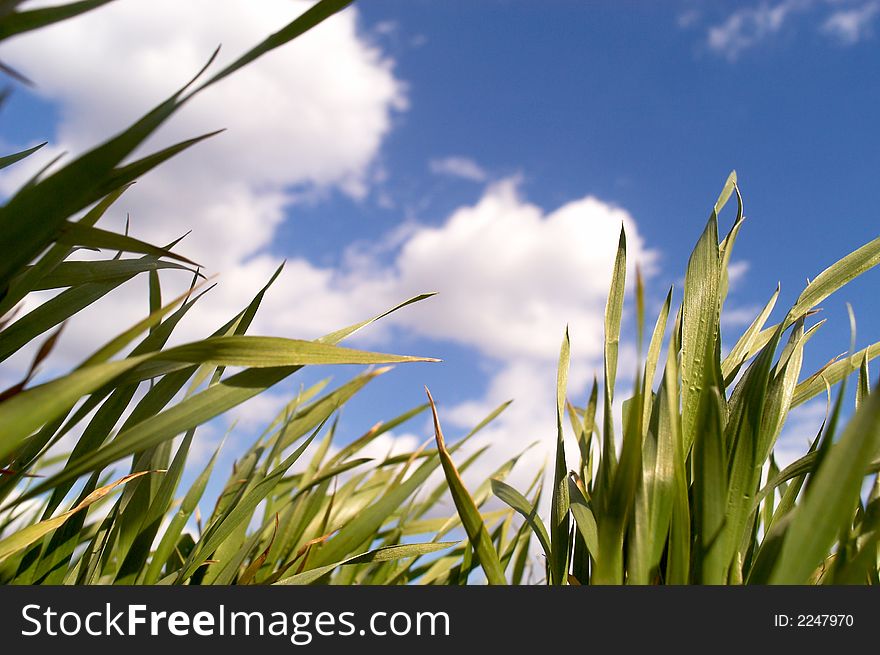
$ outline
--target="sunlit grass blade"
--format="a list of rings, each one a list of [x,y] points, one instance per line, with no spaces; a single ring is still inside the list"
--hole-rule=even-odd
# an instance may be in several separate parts
[[[642,425],[645,429],[649,424],[652,405],[652,395],[651,391],[661,351],[663,338],[666,330],[672,297],[673,289],[670,288],[657,319],[649,344],[643,372],[642,405]]]
[[[772,584],[803,584],[824,558],[845,525],[850,522],[858,502],[863,479],[870,462],[880,451],[880,394],[875,391],[853,416],[837,443],[833,444],[819,466],[801,504],[794,511],[779,558],[770,578]]]
[[[697,436],[697,416],[704,397],[715,382],[714,377],[716,341],[718,332],[720,304],[720,261],[718,248],[717,219],[714,210],[705,229],[691,255],[685,279],[682,309],[681,401],[682,433],[684,452],[688,453]]]
[[[184,472],[184,468],[195,434],[195,429],[190,429],[183,438],[165,474],[154,491],[141,481],[137,488],[129,487],[126,492],[138,492],[145,495],[146,506],[135,513],[130,502],[121,513],[116,549],[117,559],[121,562],[116,577],[117,584],[134,584],[144,568],[149,556],[151,547],[159,531],[163,520],[170,510],[175,492]],[[155,465],[161,463],[161,454],[157,453],[146,465]],[[126,499],[124,495],[120,502],[124,503]]]
[[[507,585],[503,567],[480,514],[472,498],[465,487],[446,447],[433,398],[426,389],[434,420],[435,436],[440,461],[454,502],[471,544],[490,585]]]
[[[721,572],[726,575],[736,555],[744,532],[748,527],[754,497],[758,490],[761,472],[766,455],[764,443],[770,440],[762,435],[762,426],[767,410],[768,396],[772,395],[771,379],[773,358],[782,332],[780,328],[774,337],[748,369],[734,390],[729,403],[729,413],[725,426],[723,415],[719,415],[723,449],[722,457],[726,471],[727,497],[724,513],[724,523],[716,543],[712,548],[713,578]],[[801,329],[797,338],[803,335],[802,324]],[[740,575],[736,569],[733,575]]]
[[[715,215],[718,216],[729,198],[729,193],[725,198],[724,193],[732,183],[737,199],[737,214],[731,229],[719,245],[719,250],[721,257],[721,269],[722,273],[720,295],[722,307],[727,297],[729,288],[729,265],[734,244],[745,220],[742,196],[736,183],[736,174],[734,170],[730,175],[721,196],[715,206]]]
[[[791,407],[796,407],[813,398],[825,390],[825,383],[833,385],[839,382],[860,368],[864,360],[870,361],[880,355],[880,342],[877,342],[845,358],[832,363],[804,380],[797,385],[792,396]]]
[[[776,289],[759,314],[739,339],[722,362],[722,373],[724,380],[725,388],[730,385],[742,365],[753,351],[756,340],[776,304],[780,291],[781,286],[777,285]]]
[[[356,439],[349,444],[343,447],[337,454],[332,456],[328,463],[328,466],[343,461],[352,456],[371,443],[380,436],[396,428],[422,413],[429,408],[429,404],[425,403],[406,412],[388,421],[379,423],[372,428],[360,438]]]
[[[420,358],[378,355],[314,342],[265,337],[230,337],[215,338],[163,351],[87,367],[19,394],[0,405],[0,431],[5,436],[0,448],[0,459],[10,455],[31,432],[68,409],[78,399],[125,373],[151,360],[245,366],[249,368],[179,404],[167,412],[166,420],[170,421],[180,416],[185,426],[180,432],[195,426],[238,404],[287,377],[304,365],[315,364],[362,364],[427,361]],[[157,419],[146,428],[150,433],[161,432],[162,421]],[[116,440],[114,448],[120,449],[121,438]]]
[[[566,584],[569,559],[570,535],[568,470],[565,453],[563,424],[570,359],[570,342],[568,328],[566,328],[559,355],[557,375],[556,400],[556,421],[557,435],[555,447],[554,484],[551,500],[551,550],[549,560],[550,564],[551,582],[557,585]]]
[[[317,340],[322,343],[337,344],[367,326],[405,307],[422,301],[436,295],[435,293],[427,293],[418,295],[408,299],[374,317],[328,334],[323,336]]]
[[[880,236],[828,267],[812,280],[800,295],[786,316],[785,325],[789,325],[806,313],[849,282],[880,263]]]
[[[695,426],[696,438],[693,451],[694,481],[694,516],[696,535],[694,572],[700,584],[725,584],[727,580],[727,561],[721,538],[725,525],[725,515],[728,499],[727,462],[723,439],[721,396],[716,389],[711,388],[702,397]]]
[[[441,543],[402,544],[382,547],[337,562],[312,569],[289,577],[275,583],[281,585],[304,585],[313,583],[340,566],[389,561],[431,553],[447,549],[453,546],[458,542],[439,542]]]
[[[598,530],[596,520],[590,507],[581,490],[573,480],[569,478],[570,509],[576,524],[577,529],[584,541],[590,555],[595,559],[599,554]]]
[[[198,569],[207,557],[244,521],[248,521],[257,505],[268,496],[294,463],[298,460],[322,428],[323,424],[307,439],[275,469],[261,480],[231,508],[227,514],[219,518],[207,529],[178,575],[178,582],[184,581]]]
[[[546,557],[550,559],[552,550],[549,536],[543,522],[537,514],[537,508],[531,505],[527,499],[515,489],[509,485],[497,479],[492,479],[492,492],[501,500],[522,516],[526,523],[534,533]]]
[[[163,567],[168,560],[186,524],[189,520],[197,506],[205,490],[220,451],[219,446],[207,464],[192,484],[182,500],[180,505],[163,533],[160,541],[152,555],[140,581],[144,584],[154,584],[158,581]]]
[[[56,241],[69,246],[78,246],[95,249],[110,249],[119,251],[174,259],[194,267],[200,266],[191,260],[166,248],[160,247],[132,237],[75,222],[65,222]]]
[[[319,549],[312,563],[315,567],[328,565],[343,558],[348,554],[371,542],[377,532],[385,522],[428,478],[440,463],[436,456],[431,456],[424,462],[405,480],[392,486],[375,501],[362,508],[352,508],[352,518],[342,526],[340,530]],[[368,502],[373,498],[369,495]]]
[[[597,486],[601,488],[610,487],[617,466],[616,447],[614,436],[614,424],[612,412],[617,369],[620,331],[624,300],[626,269],[626,233],[622,224],[618,244],[604,318],[604,380],[602,444]],[[600,495],[599,502],[604,505],[607,499]]]

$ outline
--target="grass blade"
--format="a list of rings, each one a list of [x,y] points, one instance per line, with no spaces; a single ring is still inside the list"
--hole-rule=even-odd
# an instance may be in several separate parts
[[[433,415],[436,441],[441,464],[454,502],[471,544],[490,585],[507,585],[503,567],[477,507],[464,485],[446,447],[433,398],[426,388]]]

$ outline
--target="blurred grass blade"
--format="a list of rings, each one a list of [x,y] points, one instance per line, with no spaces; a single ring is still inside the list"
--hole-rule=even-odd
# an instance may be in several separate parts
[[[265,53],[290,41],[350,3],[333,0],[322,0],[286,27],[265,40],[188,95],[183,95],[204,70],[170,97],[118,135],[83,155],[60,170],[34,185],[20,190],[0,210],[0,225],[9,239],[17,244],[16,250],[0,261],[0,288],[4,288],[15,274],[58,236],[67,218],[108,193],[107,182],[116,172],[115,168],[139,146],[189,99],[201,90],[236,71]],[[216,56],[216,51],[205,67],[206,69]],[[116,179],[115,182],[125,183],[131,180]],[[142,174],[146,171],[138,169],[135,173]]]
[[[216,130],[178,143],[158,151],[125,165],[114,168],[105,178],[96,192],[99,196],[110,193],[124,185],[128,185],[176,155],[205,140],[221,133],[226,130]]]
[[[0,261],[0,288],[4,287],[8,281],[46,247],[59,237],[69,217],[107,194],[108,190],[102,187],[102,183],[115,167],[155,131],[180,105],[179,97],[187,87],[183,87],[122,133],[83,155],[58,171],[32,185],[20,189],[0,210],[0,224],[7,234],[5,235],[19,246]]]
[[[268,37],[263,41],[217,73],[202,85],[196,92],[212,85],[269,52],[291,41],[351,4],[353,0],[321,0],[315,4],[286,26]]]
[[[864,403],[870,393],[870,384],[869,361],[866,353],[864,353],[859,370],[859,374],[856,399],[856,410]]]
[[[32,291],[78,286],[83,284],[106,281],[135,274],[146,272],[154,272],[166,269],[173,269],[194,272],[189,268],[183,265],[152,258],[93,261],[66,261],[61,263],[52,271],[41,278],[31,289]]]
[[[129,236],[74,222],[66,222],[62,228],[57,240],[59,243],[71,246],[79,246],[98,249],[105,248],[126,252],[143,254],[174,259],[195,267],[200,266],[184,256],[176,254],[168,249],[156,246]]]
[[[0,41],[21,33],[42,28],[57,22],[62,21],[92,10],[113,1],[114,0],[79,0],[79,1],[56,6],[45,7],[24,11],[17,11],[0,17]]]
[[[0,316],[4,315],[23,299],[29,292],[36,289],[39,280],[56,269],[74,250],[68,246],[56,243],[52,245],[36,264],[24,268],[23,272],[12,280],[5,296],[0,301]],[[94,225],[131,185],[125,185],[104,196],[78,221],[85,225]]]
[[[35,146],[11,155],[0,156],[0,170],[1,170],[15,163],[24,159],[44,147],[49,142],[44,142]],[[2,30],[2,25],[3,19],[0,19],[0,30]]]

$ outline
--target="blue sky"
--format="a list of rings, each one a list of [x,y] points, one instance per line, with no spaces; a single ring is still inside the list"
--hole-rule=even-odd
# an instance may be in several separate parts
[[[240,308],[283,257],[289,262],[259,329],[284,336],[309,337],[370,315],[414,292],[439,290],[442,297],[414,307],[354,345],[442,357],[444,364],[402,367],[381,378],[345,411],[341,433],[343,440],[422,401],[425,383],[445,408],[454,435],[505,398],[516,398],[517,411],[488,434],[504,458],[532,439],[553,440],[554,355],[565,325],[571,322],[574,353],[572,399],[582,400],[587,381],[599,367],[601,313],[615,234],[623,219],[648,276],[649,312],[655,313],[670,283],[679,289],[688,255],[729,170],[737,169],[748,218],[733,254],[738,272],[729,301],[728,339],[744,328],[780,281],[779,318],[811,275],[877,235],[876,207],[872,200],[880,163],[880,131],[877,127],[880,2],[869,0],[768,0],[761,2],[642,2],[371,0],[318,28],[309,39],[254,65],[255,73],[181,117],[155,144],[224,126],[231,128],[200,154],[186,154],[172,172],[147,177],[111,222],[132,209],[135,234],[159,240],[196,228],[181,248],[221,275],[219,296],[190,335],[207,332]],[[71,26],[16,39],[2,55],[39,84],[36,93],[18,88],[1,115],[0,140],[8,149],[48,138],[55,150],[77,151],[112,133],[169,92],[220,41],[227,57],[298,13],[303,4],[279,0],[260,4],[223,0],[204,24],[170,1],[120,0]],[[861,346],[880,335],[876,271],[823,304],[828,323],[808,347],[804,371],[812,371],[849,346],[846,300],[856,308]],[[135,285],[120,303],[97,309],[108,334],[139,317],[143,290]],[[253,429],[300,383],[327,373],[318,370],[286,385],[265,403],[240,413],[242,430]],[[93,324],[69,336],[64,351],[73,362],[96,334]],[[411,445],[428,434],[419,421],[396,436]],[[793,437],[800,445],[819,424],[812,409],[804,433]],[[0,179],[0,190],[9,194],[19,177]],[[265,169],[241,153],[266,154]],[[352,371],[333,371],[338,382]]]

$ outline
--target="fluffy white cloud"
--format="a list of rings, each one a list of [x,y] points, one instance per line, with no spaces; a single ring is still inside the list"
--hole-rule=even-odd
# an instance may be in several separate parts
[[[395,262],[400,285],[409,292],[434,286],[441,295],[421,312],[409,312],[403,321],[428,336],[457,340],[498,358],[554,357],[565,322],[591,335],[601,331],[602,314],[621,225],[627,228],[630,264],[640,260],[644,269],[651,269],[655,254],[645,249],[632,218],[624,211],[590,196],[576,200],[548,213],[519,197],[515,181],[506,180],[491,186],[476,205],[459,209],[441,227],[420,229],[408,238]],[[599,353],[597,345],[590,354]]]

